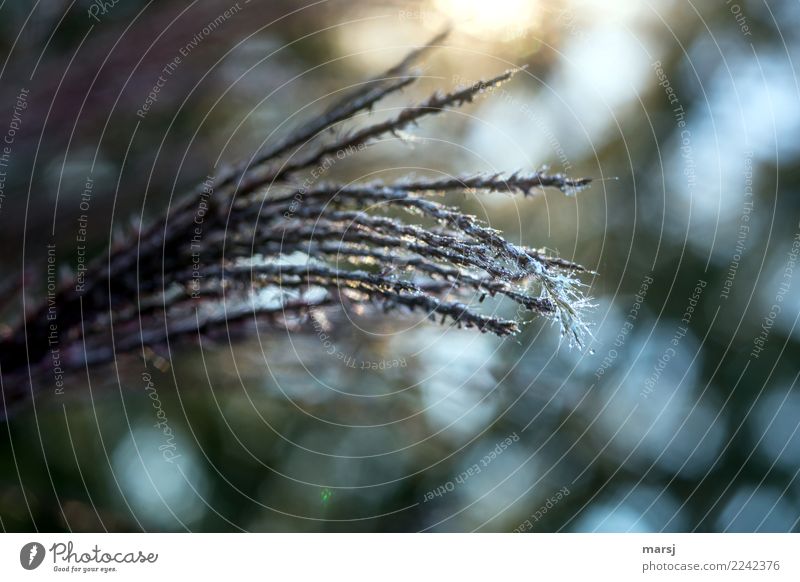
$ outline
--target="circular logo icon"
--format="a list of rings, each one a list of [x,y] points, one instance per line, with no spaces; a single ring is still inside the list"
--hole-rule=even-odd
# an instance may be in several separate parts
[[[33,570],[40,566],[45,557],[45,549],[43,545],[37,542],[30,542],[23,546],[20,552],[20,562],[23,568],[27,570]]]

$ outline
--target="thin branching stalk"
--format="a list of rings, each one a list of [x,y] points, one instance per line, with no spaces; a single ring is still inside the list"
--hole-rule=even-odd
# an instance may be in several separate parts
[[[82,273],[81,286],[70,280],[0,337],[0,377],[3,381],[4,414],[36,393],[36,383],[52,365],[48,350],[55,340],[60,347],[59,366],[67,371],[108,362],[125,352],[158,353],[170,341],[223,337],[258,326],[303,331],[319,310],[352,309],[375,313],[424,313],[433,320],[507,337],[520,331],[521,321],[479,311],[486,296],[505,298],[524,310],[554,320],[571,343],[580,344],[587,330],[581,312],[589,304],[579,277],[586,269],[571,261],[507,241],[500,232],[434,197],[450,193],[502,192],[527,196],[550,187],[572,196],[591,181],[541,171],[431,178],[411,176],[394,183],[324,184],[298,189],[297,177],[346,151],[357,161],[359,151],[382,137],[399,134],[429,116],[461,106],[514,76],[515,70],[447,92],[439,92],[381,121],[344,132],[339,128],[387,97],[412,85],[419,76],[411,67],[445,38],[441,34],[386,72],[343,94],[327,110],[246,162],[235,164],[197,186],[159,219],[114,244]],[[15,284],[6,284],[0,292],[2,302],[15,292]],[[419,217],[435,227],[414,223]],[[382,211],[396,208],[405,212],[389,214]]]

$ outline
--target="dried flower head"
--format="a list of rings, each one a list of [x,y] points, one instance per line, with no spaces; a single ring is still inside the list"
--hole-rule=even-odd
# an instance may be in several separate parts
[[[321,308],[348,309],[357,306],[389,312],[425,312],[432,319],[503,336],[517,333],[520,322],[482,313],[476,306],[486,296],[504,296],[528,311],[554,320],[571,343],[579,343],[587,330],[580,312],[588,303],[578,276],[585,271],[580,265],[510,242],[475,218],[435,199],[445,193],[502,191],[527,195],[550,186],[572,195],[590,182],[544,171],[429,179],[412,177],[393,183],[297,185],[302,174],[344,155],[356,157],[365,146],[386,135],[397,135],[427,117],[461,105],[514,76],[514,69],[447,93],[437,93],[383,121],[340,134],[329,131],[417,80],[411,65],[443,39],[441,35],[385,73],[364,83],[318,116],[246,164],[236,165],[205,181],[161,219],[114,245],[83,274],[81,286],[69,281],[55,293],[61,366],[66,370],[108,362],[119,353],[157,349],[172,339],[231,334],[231,330],[256,323],[292,329],[303,329]],[[0,339],[0,362],[4,379],[28,369],[35,371],[53,365],[48,359],[49,309],[46,301]],[[5,404],[22,399],[28,390],[14,390],[4,382]],[[413,221],[420,217],[439,226],[425,227]],[[386,217],[373,209],[403,210]]]

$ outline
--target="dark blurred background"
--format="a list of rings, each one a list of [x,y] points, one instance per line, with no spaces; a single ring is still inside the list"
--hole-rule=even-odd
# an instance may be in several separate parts
[[[391,178],[408,173],[532,170],[542,167],[599,180],[572,198],[555,191],[528,200],[498,193],[452,199],[520,243],[551,249],[597,272],[584,278],[596,306],[590,314],[594,339],[583,349],[570,349],[547,322],[532,320],[520,336],[505,340],[410,319],[369,317],[335,320],[327,335],[278,331],[237,343],[179,347],[154,357],[161,363],[151,379],[161,407],[157,410],[137,367],[125,362],[69,376],[63,397],[47,384],[31,407],[0,426],[0,526],[7,531],[417,531],[792,531],[800,518],[800,396],[798,392],[799,228],[800,88],[795,60],[800,58],[800,5],[797,1],[439,0],[424,2],[289,1],[0,2],[0,134],[6,156],[0,186],[0,267],[6,282],[27,275],[26,305],[43,300],[47,243],[56,242],[61,269],[75,269],[79,215],[86,214],[89,250],[96,255],[130,225],[151,219],[222,164],[246,157],[323,109],[329,93],[379,73],[451,22],[455,28],[446,45],[425,60],[423,83],[379,106],[373,115],[519,64],[530,67],[513,82],[465,107],[424,122],[409,141],[385,140],[333,168],[327,179]],[[164,79],[155,101],[142,110],[160,76]],[[3,313],[9,323],[21,314],[16,304]],[[90,180],[89,209],[80,208]],[[165,441],[162,421],[174,436]]]

